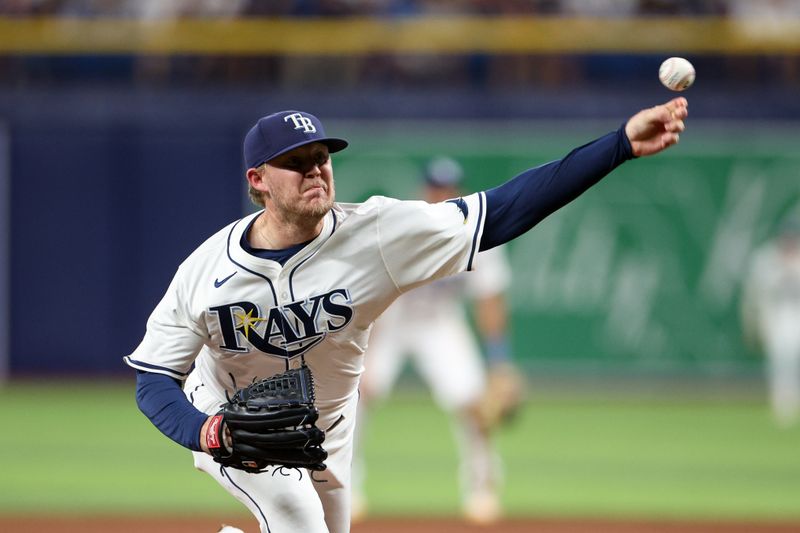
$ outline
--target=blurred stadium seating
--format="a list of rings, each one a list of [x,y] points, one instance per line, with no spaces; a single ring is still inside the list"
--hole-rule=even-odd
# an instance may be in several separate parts
[[[97,82],[151,86],[206,84],[281,89],[397,90],[431,88],[516,89],[570,87],[606,82],[618,85],[650,79],[653,63],[667,53],[689,53],[698,64],[704,84],[797,85],[800,75],[800,24],[797,3],[788,1],[700,0],[583,1],[571,0],[495,0],[451,1],[393,0],[212,1],[140,1],[93,2],[88,0],[38,1],[17,0],[0,3],[0,51],[4,52],[0,70],[0,84],[7,86]]]

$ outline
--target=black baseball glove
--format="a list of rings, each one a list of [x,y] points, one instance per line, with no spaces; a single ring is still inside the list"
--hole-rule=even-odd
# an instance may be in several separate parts
[[[238,390],[212,419],[206,434],[206,443],[215,461],[221,464],[254,473],[264,470],[267,466],[275,465],[319,471],[327,469],[324,463],[328,453],[321,447],[326,434],[315,425],[318,418],[318,411],[314,404],[314,386],[310,368],[304,366],[255,382],[249,386]]]

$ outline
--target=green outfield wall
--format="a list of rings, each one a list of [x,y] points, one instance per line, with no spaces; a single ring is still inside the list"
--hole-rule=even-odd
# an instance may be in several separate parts
[[[658,156],[626,163],[593,189],[508,246],[515,277],[510,295],[513,317],[513,341],[516,357],[534,369],[598,374],[603,372],[689,376],[753,376],[761,370],[759,352],[743,344],[738,316],[741,284],[752,250],[770,236],[781,218],[800,205],[800,127],[727,123],[691,124],[678,147]],[[336,155],[337,196],[341,201],[358,200],[375,193],[414,199],[418,194],[418,171],[428,156],[447,153],[461,161],[467,169],[466,189],[470,191],[494,187],[524,169],[564,156],[569,150],[615,128],[615,123],[524,123],[416,122],[412,123],[355,123],[331,125],[330,131],[346,131],[355,148]]]

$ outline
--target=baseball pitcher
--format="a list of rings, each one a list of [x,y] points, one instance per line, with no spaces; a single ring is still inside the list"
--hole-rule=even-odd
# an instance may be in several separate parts
[[[149,318],[143,341],[124,361],[137,371],[136,401],[141,410],[161,432],[193,452],[195,466],[211,476],[253,513],[265,533],[346,533],[350,526],[350,469],[359,381],[372,322],[400,295],[426,283],[472,269],[476,254],[514,239],[592,186],[621,163],[634,157],[655,154],[677,143],[688,113],[686,99],[678,98],[634,114],[621,128],[574,150],[562,159],[526,171],[499,187],[435,204],[374,197],[361,204],[336,203],[331,155],[349,145],[341,138],[327,136],[320,121],[310,113],[290,109],[260,118],[244,138],[244,157],[250,196],[263,210],[230,223],[204,242],[183,262]]]

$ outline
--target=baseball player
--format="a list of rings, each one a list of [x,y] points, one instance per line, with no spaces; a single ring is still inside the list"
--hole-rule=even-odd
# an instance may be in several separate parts
[[[231,223],[205,241],[179,267],[163,298],[149,317],[143,341],[124,361],[137,371],[136,399],[140,409],[162,433],[193,452],[195,466],[211,476],[255,515],[262,532],[348,532],[351,506],[350,470],[359,382],[372,323],[399,295],[433,280],[471,270],[477,253],[500,245],[528,231],[542,219],[579,195],[627,159],[657,153],[676,143],[688,113],[686,99],[680,98],[638,112],[618,129],[569,153],[565,158],[526,171],[497,188],[434,204],[375,196],[360,204],[335,203],[332,154],[347,147],[345,139],[327,136],[320,121],[310,113],[290,109],[260,118],[244,138],[244,159],[251,198],[264,209]],[[233,432],[227,407],[249,383],[296,368],[313,374],[316,408],[298,420],[293,416],[286,432]],[[302,437],[313,438],[314,469],[287,468],[280,458],[266,469],[251,457],[235,467],[223,465],[230,457],[256,451],[264,457],[272,446],[279,450]],[[325,455],[319,455],[319,434],[324,435]]]
[[[490,426],[482,418],[482,402],[487,386],[487,378],[480,347],[472,332],[464,307],[463,296],[468,296],[475,306],[476,324],[492,368],[511,367],[506,336],[506,314],[504,294],[510,283],[511,273],[502,246],[476,254],[473,272],[465,272],[416,289],[400,297],[377,321],[369,341],[364,374],[361,380],[355,447],[353,489],[353,519],[366,516],[367,499],[363,489],[366,468],[361,447],[361,437],[371,404],[388,396],[408,356],[430,389],[438,406],[452,415],[460,457],[463,512],[468,520],[478,523],[494,522],[500,515],[499,491],[499,459],[490,440]],[[433,204],[458,197],[463,171],[461,165],[451,158],[441,157],[428,162],[424,174],[423,200]],[[521,399],[521,381],[506,381],[506,387],[517,387],[509,392]]]
[[[781,226],[778,237],[759,247],[752,257],[750,271],[745,280],[742,302],[742,315],[745,338],[752,345],[758,346],[766,354],[770,403],[774,418],[780,426],[794,425],[800,418],[800,219],[791,216]]]

